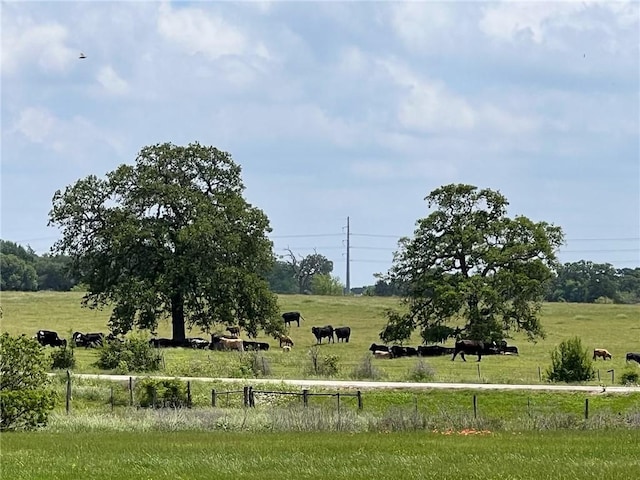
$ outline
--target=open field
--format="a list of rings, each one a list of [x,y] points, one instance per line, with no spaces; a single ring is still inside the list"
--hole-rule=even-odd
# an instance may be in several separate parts
[[[459,360],[451,362],[449,356],[423,359],[433,373],[431,380],[451,382],[520,383],[530,384],[544,382],[544,372],[550,363],[550,352],[560,341],[578,334],[586,348],[604,347],[613,353],[613,361],[598,360],[595,364],[601,378],[591,382],[608,384],[617,383],[623,369],[637,367],[625,365],[624,354],[629,351],[640,351],[640,305],[617,305],[548,303],[543,306],[541,320],[548,337],[535,343],[527,342],[524,336],[516,333],[508,343],[518,345],[520,356],[485,356],[479,365],[474,359],[465,363]],[[293,326],[290,331],[296,347],[288,354],[280,351],[272,338],[258,337],[258,341],[268,341],[272,348],[264,355],[271,369],[271,378],[309,378],[307,351],[316,342],[310,330],[312,326],[331,324],[335,327],[347,325],[353,329],[350,344],[321,345],[322,354],[337,355],[340,370],[336,378],[350,378],[354,368],[370,355],[368,348],[372,342],[379,342],[378,335],[385,323],[384,310],[398,306],[398,299],[382,297],[334,297],[283,295],[279,297],[281,311],[300,310],[304,317],[300,328]],[[32,335],[39,329],[51,329],[68,338],[72,331],[105,331],[109,312],[80,308],[81,293],[27,292],[2,292],[3,331]],[[229,352],[193,351],[185,349],[164,349],[164,373],[171,375],[198,376],[240,376],[238,355]],[[410,380],[417,361],[416,357],[389,360],[374,359],[374,365],[380,374],[378,379],[402,381]],[[96,352],[92,350],[76,349],[77,365],[76,372],[99,373],[95,366]],[[170,324],[165,321],[159,328],[159,336],[170,336]],[[417,346],[421,341],[416,333],[409,345]],[[190,336],[207,336],[195,331]]]
[[[416,479],[433,478],[502,479],[635,479],[640,468],[637,448],[640,443],[640,430],[630,431],[578,431],[507,433],[418,432],[362,434],[336,433],[266,433],[176,432],[59,433],[2,434],[2,478],[21,479],[141,479],[283,479]]]

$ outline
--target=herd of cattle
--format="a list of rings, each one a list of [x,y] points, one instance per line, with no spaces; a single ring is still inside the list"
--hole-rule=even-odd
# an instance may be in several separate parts
[[[476,355],[479,362],[483,355],[518,355],[518,348],[505,342],[485,342],[473,340],[457,339],[454,347],[446,347],[438,345],[430,345],[414,347],[408,347],[396,345],[390,346],[372,343],[369,349],[376,358],[425,357],[452,355],[452,362],[458,355],[466,362],[465,355]],[[270,343],[244,340],[240,338],[240,326],[227,327],[228,334],[213,334],[210,341],[200,337],[190,337],[180,340],[165,338],[154,338],[149,341],[150,345],[157,348],[177,347],[216,350],[259,351],[269,350]],[[322,344],[322,340],[326,338],[328,343],[344,342],[348,343],[351,335],[351,328],[347,326],[334,328],[330,325],[319,327],[313,326],[310,331],[316,339],[316,344]],[[73,332],[72,341],[75,347],[93,348],[102,346],[107,341],[122,341],[112,334]],[[39,330],[34,338],[42,345],[56,347],[67,345],[67,340],[59,337],[56,331]],[[300,320],[305,320],[299,312],[284,312],[282,316],[285,326],[290,327],[293,321],[300,327]],[[281,334],[277,336],[279,347],[285,351],[290,351],[295,344],[289,335]],[[605,360],[614,358],[607,349],[596,348],[593,353],[593,361],[600,357]],[[634,361],[640,364],[640,353],[628,352],[625,361]]]

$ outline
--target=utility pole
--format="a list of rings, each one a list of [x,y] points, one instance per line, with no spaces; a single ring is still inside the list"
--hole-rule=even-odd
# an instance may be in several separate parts
[[[351,295],[350,284],[350,234],[349,217],[347,217],[346,234],[346,295]]]

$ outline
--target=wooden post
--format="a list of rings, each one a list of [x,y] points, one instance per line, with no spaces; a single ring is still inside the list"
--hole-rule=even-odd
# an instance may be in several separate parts
[[[481,374],[480,365],[478,362],[477,365],[478,378],[481,379]]]
[[[129,391],[130,403],[129,401],[130,406],[133,406],[133,381],[132,377],[129,377]]]
[[[474,419],[477,418],[477,397],[474,393],[473,398],[473,405]]]
[[[528,397],[527,401],[527,405],[528,415],[531,416],[531,410],[530,397]]]
[[[611,381],[613,385],[615,382],[615,378],[614,373],[615,375],[614,369],[613,369],[606,371],[609,373],[611,373]]]
[[[66,413],[69,414],[70,412],[71,390],[71,375],[69,370],[67,370],[67,375],[66,396]]]
[[[110,398],[111,410],[113,413],[114,407],[114,391],[113,386],[111,386],[110,391]]]
[[[155,386],[153,386],[152,389],[152,408],[156,409],[157,394]]]
[[[249,388],[250,387],[247,386],[243,387],[243,404],[244,408],[247,408],[249,405]]]
[[[255,396],[254,391],[252,386],[249,386],[249,407],[254,408],[255,406]]]
[[[190,381],[187,381],[187,407],[190,408],[191,408],[192,399],[191,396],[191,392]]]
[[[589,400],[587,397],[585,400],[585,420],[587,420],[589,416]]]
[[[212,407],[214,407],[215,409],[217,402],[217,397],[216,390],[214,389],[212,389],[211,394],[211,401]]]
[[[361,392],[359,389],[356,393],[357,396],[358,410],[362,410],[363,409],[362,396]]]
[[[538,365],[538,371],[539,379],[540,383],[542,380],[541,369]]]
[[[340,413],[340,392],[336,393],[337,401],[337,409],[339,415]]]
[[[304,407],[308,407],[308,398],[309,390],[307,389],[303,389],[302,393],[303,401],[303,405]]]
[[[601,378],[600,375],[600,371],[601,370],[597,369],[597,374],[598,380],[600,383]]]

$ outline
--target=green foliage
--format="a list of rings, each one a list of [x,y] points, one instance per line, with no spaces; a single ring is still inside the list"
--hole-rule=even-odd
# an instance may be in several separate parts
[[[637,367],[627,367],[620,377],[620,381],[622,385],[636,385],[640,383],[640,374]]]
[[[5,291],[9,290],[30,291],[36,291],[38,286],[37,279],[37,275],[34,267],[25,260],[13,254],[6,254],[2,253],[0,256],[0,290]]]
[[[579,337],[574,337],[560,343],[556,349],[552,351],[551,355],[552,363],[550,367],[546,372],[547,379],[554,382],[582,382],[594,379],[595,373],[592,360],[587,349],[583,348]]]
[[[289,294],[298,293],[298,287],[293,267],[288,263],[280,260],[276,260],[272,269],[266,276],[271,291],[276,293]]]
[[[384,343],[397,343],[402,344],[410,339],[414,326],[409,318],[392,309],[387,309],[385,313],[387,317],[388,321],[383,330],[380,332],[379,337]]]
[[[614,299],[618,296],[617,287],[616,271],[611,264],[599,264],[588,261],[583,260],[573,263],[566,263],[557,267],[556,274],[551,283],[547,299],[551,301],[584,302],[589,303],[594,302],[601,297]]]
[[[316,252],[305,257],[298,258],[289,248],[287,257],[288,263],[293,271],[298,285],[298,293],[305,294],[312,292],[312,280],[317,275],[329,275],[333,270],[333,262],[329,260],[324,256]]]
[[[0,430],[34,429],[47,423],[49,413],[54,407],[54,393],[49,387],[49,382],[46,372],[46,357],[40,345],[33,339],[25,336],[13,337],[5,332],[0,337]]]
[[[311,291],[314,295],[337,296],[343,295],[345,287],[340,281],[339,277],[328,274],[315,274],[311,281]]]
[[[127,338],[122,342],[112,341],[105,342],[103,346],[99,349],[99,355],[96,364],[99,368],[107,370],[115,369],[117,373],[123,374],[131,372],[145,372],[158,370],[161,364],[162,358],[158,350],[150,345],[147,339],[141,336],[135,336]]]
[[[320,347],[313,345],[308,352],[308,359],[309,361],[306,369],[306,373],[319,376],[335,376],[339,370],[339,357],[331,354],[323,354]]]
[[[422,382],[429,381],[433,380],[435,376],[435,372],[433,368],[426,363],[423,359],[419,359],[415,365],[411,369],[408,374],[408,380],[415,382]]]
[[[135,397],[139,405],[146,408],[150,407],[155,408],[178,408],[187,407],[187,391],[185,382],[175,379],[162,379],[144,378],[136,382],[135,391]]]
[[[72,340],[67,346],[56,348],[52,350],[50,354],[51,362],[51,369],[71,369],[75,367],[76,362],[74,354],[74,348]]]
[[[425,218],[418,220],[414,238],[402,238],[387,280],[404,286],[404,302],[408,308],[406,312],[389,316],[390,323],[402,324],[403,328],[428,330],[437,325],[454,324],[463,319],[465,323],[462,330],[466,337],[483,340],[498,340],[510,335],[512,330],[525,332],[530,339],[542,336],[543,332],[538,318],[540,303],[555,264],[555,250],[564,242],[561,228],[543,222],[535,223],[523,216],[506,217],[507,199],[498,192],[487,189],[480,190],[470,185],[452,184],[435,189],[426,199],[433,211]]]
[[[240,368],[242,377],[255,377],[253,378],[265,377],[273,373],[269,359],[260,351],[255,352],[245,352],[241,357],[241,363]]]
[[[355,366],[351,372],[351,378],[358,380],[378,380],[384,377],[384,373],[378,368],[374,364],[372,355],[367,354],[363,356],[359,363]]]
[[[109,327],[115,334],[123,334],[137,328],[155,331],[160,320],[171,318],[173,339],[184,339],[186,327],[197,327],[209,332],[216,322],[225,325],[238,325],[253,336],[261,329],[271,333],[281,326],[275,297],[263,276],[273,265],[272,243],[267,236],[270,231],[267,215],[244,199],[240,168],[228,153],[196,143],[183,147],[167,143],[142,148],[134,165],[122,165],[102,178],[91,175],[55,193],[48,224],[62,228],[62,237],[54,246],[54,251],[71,257],[70,272],[89,287],[83,303],[93,308],[113,307]]]
[[[76,281],[72,277],[69,271],[70,261],[69,257],[61,255],[44,255],[41,257],[37,257],[34,264],[38,277],[38,286],[39,290],[69,291],[76,285]]]

